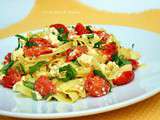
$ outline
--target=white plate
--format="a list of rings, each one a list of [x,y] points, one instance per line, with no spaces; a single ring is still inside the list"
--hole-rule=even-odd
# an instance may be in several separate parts
[[[160,37],[158,34],[137,29],[133,28],[114,26],[99,25],[98,27],[106,28],[110,32],[116,35],[119,40],[121,41],[122,45],[129,47],[134,43],[135,45],[135,50],[140,52],[142,56],[140,61],[148,66],[136,71],[136,76],[133,82],[130,83],[130,84],[114,88],[111,93],[105,96],[97,98],[87,98],[79,101],[73,104],[58,102],[54,101],[50,102],[42,101],[34,101],[29,98],[21,98],[15,93],[8,89],[6,89],[0,86],[0,115],[24,118],[39,118],[43,119],[48,118],[62,118],[82,116],[100,113],[113,110],[127,106],[138,102],[150,97],[154,95],[160,91],[160,66],[159,68],[160,62],[160,56],[158,52],[160,48]],[[0,41],[0,61],[6,53],[13,50],[17,45],[17,39],[14,37],[10,37]]]

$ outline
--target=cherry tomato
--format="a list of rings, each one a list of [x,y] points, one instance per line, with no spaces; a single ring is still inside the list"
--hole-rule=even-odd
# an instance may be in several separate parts
[[[106,43],[108,39],[111,35],[106,33],[103,31],[94,31],[94,33],[98,35],[101,39],[101,42]]]
[[[3,63],[6,64],[8,64],[11,60],[11,53],[8,53],[5,57],[5,59]]]
[[[28,41],[31,42],[33,42],[38,44],[40,46],[48,47],[52,47],[51,43],[47,40],[43,38],[32,38]]]
[[[139,62],[138,61],[133,59],[129,59],[129,60],[131,63],[134,71],[135,70],[139,67]]]
[[[54,24],[49,26],[51,29],[51,27],[55,27],[57,29],[61,29],[61,28],[65,31],[63,32],[64,34],[69,32],[66,26],[62,24]]]
[[[51,82],[48,78],[47,76],[42,76],[40,77],[39,77],[35,84],[35,90],[39,92],[40,94],[40,95],[44,96],[48,96],[47,95],[56,93],[56,85]]]
[[[75,30],[77,33],[77,35],[88,34],[91,32],[85,28],[86,27],[82,25],[84,24],[78,23],[75,28]]]
[[[103,50],[101,50],[102,54],[107,55],[110,59],[112,56],[112,55],[116,54],[118,51],[117,47],[115,43],[110,43],[105,45]]]
[[[133,71],[125,71],[127,72],[123,72],[120,77],[117,78],[113,80],[113,84],[118,86],[126,84],[132,81],[133,80],[135,75]]]
[[[67,50],[65,54],[66,54],[66,62],[71,62],[69,61],[75,60],[84,53],[88,52],[87,51],[87,47],[85,46],[77,46],[74,50],[70,49]]]
[[[91,73],[86,77],[85,84],[85,89],[88,95],[90,96],[97,97],[102,96],[108,93],[109,93],[110,89],[110,85],[107,81],[106,83],[106,80],[100,77],[95,75],[92,73]]]
[[[12,68],[10,68],[7,73],[7,75],[3,77],[2,81],[2,85],[5,87],[10,88],[12,88],[15,83],[21,80],[21,75],[16,69]]]
[[[46,54],[52,53],[52,50],[47,47],[42,47],[44,46],[39,47],[35,46],[33,46],[29,48],[28,47],[24,47],[24,52],[25,56],[29,56],[30,57],[34,56],[37,57],[41,55]]]

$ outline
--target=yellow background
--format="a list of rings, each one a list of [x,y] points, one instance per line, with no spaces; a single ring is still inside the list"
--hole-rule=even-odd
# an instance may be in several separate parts
[[[160,10],[149,10],[144,12],[132,14],[122,13],[113,13],[94,9],[82,4],[75,0],[37,0],[33,8],[28,16],[19,22],[6,28],[2,29],[0,29],[0,38],[1,38],[19,33],[36,29],[41,28],[53,23],[76,24],[77,22],[81,22],[85,24],[107,24],[118,25],[134,27],[143,29],[155,32],[160,33]],[[157,95],[145,101],[125,108],[118,110],[114,111],[86,117],[82,117],[76,118],[76,119],[77,120],[160,120],[160,94]],[[0,116],[0,120],[18,120],[14,118],[4,117]],[[66,119],[69,120],[76,120],[73,118],[71,119]]]

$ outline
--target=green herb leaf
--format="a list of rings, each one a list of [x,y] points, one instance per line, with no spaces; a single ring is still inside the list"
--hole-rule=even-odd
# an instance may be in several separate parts
[[[92,72],[96,75],[106,79],[105,75],[99,70],[95,70]]]
[[[1,70],[3,74],[7,74],[9,68],[11,68],[14,63],[14,61],[11,61],[11,62],[4,66],[3,67]]]
[[[20,40],[19,38],[18,41],[18,47],[14,50],[17,50],[22,47]]]
[[[34,42],[28,42],[30,41],[26,42],[25,46],[30,47],[34,46],[38,46],[38,44]]]
[[[65,77],[63,78],[59,78],[59,80],[61,80],[65,82],[71,80],[75,78],[77,73],[75,69],[70,65],[65,65],[67,66],[64,66],[60,68],[59,67],[59,72],[63,72],[66,71]]]
[[[58,40],[65,43],[70,42],[66,39],[68,38],[68,33],[64,34],[58,35]]]
[[[34,90],[34,83],[33,83],[29,81],[23,81],[23,85],[33,90]]]
[[[49,62],[43,61],[39,61],[41,62],[38,62],[34,65],[30,67],[29,66],[29,70],[30,74],[32,74],[40,69],[40,67],[48,63]]]
[[[22,39],[26,41],[28,41],[28,38],[18,34],[14,36],[19,37],[17,38]]]
[[[26,74],[26,72],[25,68],[23,64],[20,64],[21,69],[24,74]]]
[[[113,54],[112,59],[117,65],[121,67],[122,66],[128,64],[129,64],[131,63],[127,60],[123,58],[125,57],[122,56],[114,55]]]
[[[80,66],[79,62],[77,61],[79,60],[72,60],[72,64],[73,63],[76,65]]]
[[[64,29],[62,28],[57,28],[57,29],[59,33],[60,34],[64,33]]]
[[[87,35],[87,38],[90,39],[94,38],[94,34],[91,34]]]
[[[86,28],[88,30],[91,32],[93,32],[91,29],[92,26],[91,25],[87,25]]]
[[[102,48],[102,44],[104,44],[100,41],[95,43],[93,48]]]

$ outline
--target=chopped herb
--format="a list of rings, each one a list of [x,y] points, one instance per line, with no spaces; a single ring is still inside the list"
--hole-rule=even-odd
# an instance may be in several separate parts
[[[63,34],[64,32],[64,28],[57,28],[57,29],[59,33],[59,34]]]
[[[23,81],[23,85],[26,87],[30,88],[30,89],[34,90],[34,83],[33,83],[29,81]]]
[[[88,25],[87,24],[86,29],[89,30],[91,32],[93,32],[91,29],[92,26]]]
[[[37,100],[36,101],[38,100],[37,97],[37,96],[35,92],[32,92],[32,96],[33,100]]]
[[[34,42],[31,42],[27,41],[25,45],[25,46],[30,47],[34,46],[38,46],[38,44]]]
[[[93,48],[101,48],[102,46],[102,42],[100,41],[95,43]]]
[[[20,64],[21,69],[24,74],[26,74],[26,71],[23,64]]]
[[[88,37],[86,38],[90,39],[94,38],[94,34],[91,34],[86,36]]]
[[[58,40],[62,42],[67,43],[68,42],[67,37],[68,39],[68,33],[64,34],[58,35]]]
[[[17,38],[22,39],[26,41],[28,41],[28,38],[18,34],[14,36],[19,37]]]
[[[104,74],[99,70],[94,70],[93,72],[94,74],[103,78],[106,78]]]
[[[3,74],[7,74],[9,68],[11,68],[14,63],[14,61],[11,61],[11,62],[4,66],[3,67],[1,70]]]
[[[135,46],[134,42],[131,47],[132,47],[133,50]]]
[[[19,38],[18,41],[18,47],[14,50],[17,50],[22,47],[20,40]]]
[[[117,65],[121,67],[122,66],[128,64],[129,64],[131,63],[127,60],[123,58],[125,57],[122,56],[114,55],[113,54],[112,59]]]
[[[34,65],[30,67],[29,66],[29,70],[30,74],[32,74],[40,69],[40,67],[48,63],[49,62],[43,61],[39,61],[41,62],[38,62]]]
[[[53,35],[55,35],[55,32],[52,32]]]
[[[70,65],[65,65],[67,66],[64,66],[60,68],[59,67],[59,72],[63,72],[66,71],[65,77],[63,78],[59,78],[59,80],[61,80],[65,82],[71,80],[75,78],[77,73],[75,69]]]
[[[80,66],[79,62],[77,61],[79,60],[72,60],[72,64],[73,63],[76,65]]]

